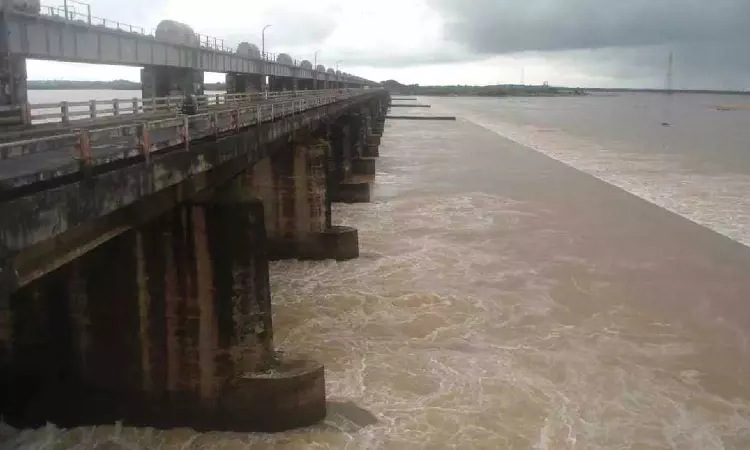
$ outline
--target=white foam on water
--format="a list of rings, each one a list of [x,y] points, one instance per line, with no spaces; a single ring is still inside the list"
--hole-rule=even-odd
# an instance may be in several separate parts
[[[513,124],[462,109],[462,118],[604,181],[743,244],[750,246],[750,186],[750,176],[738,173],[700,173],[685,165],[679,156],[660,153],[647,154],[634,152],[630,143],[614,140],[605,142],[571,134],[562,129]],[[436,111],[446,110],[455,113],[455,109],[435,104]]]

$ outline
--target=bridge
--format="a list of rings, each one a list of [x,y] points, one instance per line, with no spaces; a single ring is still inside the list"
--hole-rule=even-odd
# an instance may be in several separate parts
[[[201,429],[276,430],[313,423],[325,415],[324,371],[320,364],[302,359],[285,360],[274,353],[267,260],[287,258],[347,260],[359,256],[357,230],[332,224],[331,202],[367,202],[389,97],[382,89],[292,91],[270,100],[212,104],[193,115],[176,115],[114,124],[88,119],[84,128],[40,129],[45,136],[3,141],[0,167],[0,359],[6,421],[35,426],[50,420],[63,426],[116,421],[153,426],[189,426]]]
[[[282,83],[270,83],[263,89],[212,95],[172,95],[21,106],[24,120],[6,122],[0,129],[0,413],[6,422],[21,426],[38,426],[50,421],[62,426],[109,423],[207,429],[276,431],[316,423],[326,414],[324,367],[300,355],[281,355],[274,350],[268,263],[269,259],[348,260],[359,256],[357,229],[333,224],[332,202],[368,202],[389,99],[386,91],[350,76],[310,72],[299,66],[277,64],[276,71],[293,70],[273,77],[324,82],[290,89]],[[4,9],[2,23],[4,28],[35,27],[70,32],[129,37],[88,23],[70,25],[71,19]],[[40,55],[27,36],[10,47],[24,57]],[[224,50],[193,48],[196,54],[217,55]],[[132,39],[160,43],[139,34]],[[249,72],[234,72],[234,76],[254,75]]]
[[[187,25],[168,20],[163,20],[153,32],[148,32],[145,28],[95,16],[88,4],[67,0],[63,6],[45,6],[34,0],[1,0],[0,7],[0,64],[0,116],[5,122],[31,123],[27,110],[26,79],[26,62],[27,58],[72,62],[121,65],[141,67],[142,96],[146,98],[185,94],[202,95],[204,91],[204,71],[225,73],[229,93],[310,89],[374,87],[377,83],[352,75],[303,60],[297,60],[284,53],[277,54],[269,53],[248,42],[242,42],[233,48],[222,39],[196,33]]]

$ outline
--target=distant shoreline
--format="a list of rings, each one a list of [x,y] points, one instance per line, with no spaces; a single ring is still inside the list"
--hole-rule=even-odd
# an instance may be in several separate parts
[[[512,97],[576,97],[594,95],[592,96],[611,94],[688,94],[732,95],[750,96],[750,91],[725,91],[703,90],[673,90],[671,91],[659,89],[607,89],[598,88],[594,89],[582,89],[575,91],[571,90],[559,91],[537,91],[533,90],[495,93],[473,92],[428,92],[408,90],[402,91],[394,90],[390,91],[392,95],[405,95],[431,97],[495,97],[499,98]]]
[[[509,97],[575,97],[588,95],[584,92],[579,93],[567,92],[550,93],[540,92],[529,92],[527,93],[509,93],[487,94],[455,93],[422,93],[396,94],[397,95],[415,95],[427,97],[496,97],[500,98]]]
[[[600,92],[607,93],[617,93],[621,92],[630,93],[661,93],[666,94],[670,93],[683,94],[706,94],[729,95],[750,95],[750,91],[739,91],[717,90],[683,90],[675,89],[671,90],[661,89],[642,89],[620,88],[584,88],[583,91],[594,93]]]
[[[618,88],[614,87],[598,88],[556,86],[545,83],[540,85],[518,84],[472,85],[434,85],[402,84],[395,80],[387,80],[380,83],[393,94],[402,95],[445,96],[491,97],[566,97],[592,95],[599,93],[638,93],[709,94],[732,95],[750,95],[750,91],[738,91],[703,89],[674,89],[652,88]]]
[[[392,94],[409,95],[451,97],[549,97],[566,97],[583,96],[587,94],[583,89],[575,88],[554,87],[546,86],[502,85],[480,86],[441,86],[395,85],[391,83],[385,82],[384,85]]]

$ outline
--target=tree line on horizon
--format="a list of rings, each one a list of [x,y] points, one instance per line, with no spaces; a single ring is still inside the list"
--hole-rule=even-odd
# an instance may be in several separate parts
[[[490,85],[486,86],[466,85],[424,86],[417,84],[405,85],[393,80],[388,80],[381,83],[384,87],[393,93],[405,95],[452,96],[554,96],[584,95],[584,90],[577,88],[569,88],[553,87],[546,85]]]

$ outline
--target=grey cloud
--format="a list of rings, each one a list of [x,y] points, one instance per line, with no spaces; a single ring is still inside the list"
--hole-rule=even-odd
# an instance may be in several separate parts
[[[746,50],[746,40],[727,40],[718,45],[714,42],[665,44],[636,47],[616,47],[570,51],[544,52],[539,54],[551,61],[563,64],[585,74],[593,74],[616,80],[615,86],[665,88],[669,52],[674,53],[673,86],[679,89],[718,89],[745,90],[750,88],[750,57]]]
[[[675,87],[745,89],[750,85],[750,52],[746,50],[750,37],[750,0],[526,0],[522,1],[500,0],[429,0],[431,5],[446,19],[446,37],[468,47],[469,51],[481,54],[503,54],[519,52],[537,52],[549,59],[559,59],[577,64],[580,72],[608,76],[617,79],[619,84],[658,87],[664,87],[668,52],[675,52]]]
[[[446,18],[448,35],[476,52],[493,54],[538,50],[542,51],[614,47],[628,47],[683,42],[699,42],[741,38],[750,38],[750,29],[747,25],[750,14],[750,0],[740,0],[558,0],[430,0],[430,4]]]
[[[335,28],[335,22],[329,17],[321,15],[304,15],[287,12],[283,14],[269,14],[258,20],[257,18],[247,26],[248,32],[230,32],[219,30],[211,30],[215,34],[223,38],[229,46],[234,47],[241,42],[249,42],[261,47],[261,31],[265,23],[274,25],[266,31],[266,51],[273,53],[291,52],[293,53],[301,48],[318,48],[333,32]]]
[[[486,59],[486,57],[480,55],[454,52],[436,51],[426,52],[403,54],[396,54],[387,52],[379,53],[343,52],[331,56],[331,58],[344,60],[348,66],[359,66],[383,68],[401,68],[425,65],[459,63]]]
[[[267,22],[273,24],[273,28],[269,29],[267,36],[272,39],[275,45],[288,45],[292,46],[309,45],[314,45],[322,42],[333,33],[336,25],[334,20],[330,15],[322,14],[299,14],[292,11],[281,11],[272,13],[267,16]]]

